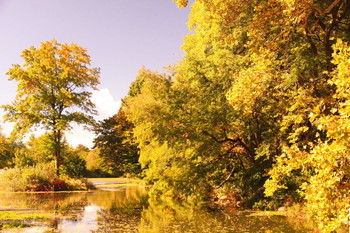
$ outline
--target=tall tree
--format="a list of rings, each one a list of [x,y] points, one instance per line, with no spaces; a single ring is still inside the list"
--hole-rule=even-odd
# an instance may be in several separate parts
[[[31,47],[23,51],[22,56],[24,63],[23,65],[15,64],[8,72],[9,80],[14,80],[18,82],[17,94],[12,104],[3,106],[6,112],[5,116],[5,120],[17,123],[14,128],[13,135],[24,135],[32,128],[40,125],[46,130],[50,131],[54,147],[54,154],[56,165],[57,174],[59,175],[59,168],[62,163],[61,146],[63,134],[64,130],[70,129],[70,123],[75,122],[79,124],[89,124],[93,123],[93,116],[96,112],[95,107],[90,98],[92,94],[91,89],[96,90],[99,83],[99,68],[90,68],[90,59],[86,49],[74,44],[60,44],[55,40],[41,43],[40,48]]]
[[[138,162],[139,156],[139,151],[137,145],[134,141],[132,137],[132,131],[134,127],[132,123],[128,121],[122,108],[121,108],[116,115],[102,121],[97,124],[94,130],[96,134],[96,138],[94,140],[94,144],[96,148],[99,148],[100,152],[100,156],[104,162],[104,166],[107,172],[111,175],[122,175],[126,173],[140,173],[140,166]]]

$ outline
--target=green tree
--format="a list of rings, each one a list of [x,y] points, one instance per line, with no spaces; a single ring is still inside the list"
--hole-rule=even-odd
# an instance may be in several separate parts
[[[63,165],[61,167],[61,173],[62,173],[69,176],[70,177],[77,178],[81,178],[87,175],[86,162],[86,161],[77,154],[74,150],[70,150],[67,154],[67,151],[65,155],[65,160]]]
[[[140,172],[140,166],[138,162],[139,156],[139,152],[136,144],[132,138],[132,131],[134,127],[132,123],[126,119],[125,113],[122,108],[121,108],[116,115],[115,115],[98,123],[95,128],[96,137],[94,140],[94,144],[96,148],[99,148],[100,152],[100,157],[102,158],[104,165],[104,169],[111,175],[122,175],[126,173],[131,173],[136,174]]]
[[[87,172],[90,177],[97,177],[102,176],[100,177],[105,177],[109,175],[108,173],[104,174],[105,173],[103,167],[104,167],[104,163],[102,158],[100,156],[100,149],[98,148],[96,148],[89,151],[85,159],[86,163]]]
[[[4,168],[8,168],[13,166],[15,161],[16,147],[16,143],[12,142],[4,135],[0,132],[0,169]]]
[[[31,158],[33,164],[37,164],[42,163],[44,164],[49,162],[54,161],[54,146],[51,134],[47,133],[37,137],[33,134],[31,135],[29,139],[26,143],[26,151],[25,153],[27,157]],[[62,139],[61,150],[62,156],[64,153],[65,148],[66,150],[67,145],[66,141]]]
[[[70,128],[70,123],[75,122],[79,124],[91,124],[93,121],[93,116],[96,112],[90,98],[92,94],[90,89],[97,89],[96,87],[99,82],[99,70],[96,68],[89,68],[90,64],[90,58],[85,49],[75,44],[61,44],[54,40],[53,41],[43,42],[40,48],[31,47],[23,51],[22,56],[24,62],[23,66],[16,64],[8,71],[9,80],[14,80],[18,82],[18,88],[16,97],[12,104],[3,106],[6,112],[5,116],[5,120],[15,122],[14,135],[23,135],[29,131],[32,127],[41,126],[46,130],[51,131],[54,158],[55,158],[57,174],[59,174],[59,168],[63,161],[61,150],[62,144],[63,132]]]

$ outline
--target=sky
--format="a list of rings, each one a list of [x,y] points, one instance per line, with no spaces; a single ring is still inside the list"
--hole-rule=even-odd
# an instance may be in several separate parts
[[[15,81],[9,81],[6,73],[13,64],[24,64],[20,56],[22,51],[32,46],[39,48],[41,42],[55,39],[60,43],[75,43],[87,49],[92,61],[92,67],[99,67],[101,70],[99,90],[94,92],[92,98],[100,115],[95,119],[103,120],[117,113],[122,98],[127,94],[129,86],[135,79],[140,68],[144,67],[153,70],[163,71],[164,67],[174,64],[182,58],[184,54],[181,48],[184,36],[189,33],[186,23],[188,19],[189,9],[185,8],[180,9],[170,0],[35,0],[0,0],[0,28],[1,32],[0,43],[0,105],[10,104],[15,97],[17,85]],[[73,146],[81,144],[91,147],[94,136],[91,132],[85,131],[82,127],[74,126],[72,130],[66,134],[68,142]],[[13,124],[1,121],[2,132],[9,136],[12,129]],[[1,120],[4,112],[0,109]],[[38,130],[37,135],[42,131]]]

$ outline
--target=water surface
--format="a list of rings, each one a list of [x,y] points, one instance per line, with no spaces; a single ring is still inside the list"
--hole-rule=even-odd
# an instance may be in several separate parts
[[[313,232],[314,228],[303,220],[272,214],[261,215],[250,211],[226,211],[205,209],[200,210],[174,203],[165,203],[158,200],[148,199],[146,189],[141,187],[128,185],[115,187],[110,185],[110,181],[99,181],[101,186],[98,190],[90,192],[55,193],[0,193],[0,217],[2,213],[21,213],[24,217],[28,213],[36,215],[45,214],[44,218],[20,220],[29,226],[16,231],[23,232],[165,232],[267,232],[283,232],[287,233],[300,232]],[[1,224],[8,224],[17,220],[0,218]]]

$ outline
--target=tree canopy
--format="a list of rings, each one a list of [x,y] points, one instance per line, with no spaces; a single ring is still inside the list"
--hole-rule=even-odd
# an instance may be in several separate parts
[[[90,58],[85,49],[75,44],[61,44],[54,40],[41,43],[40,48],[31,47],[23,51],[22,56],[24,63],[23,65],[15,64],[8,72],[9,80],[14,80],[18,82],[17,94],[12,104],[3,106],[4,110],[6,111],[5,120],[16,123],[12,134],[23,135],[35,126],[40,126],[51,133],[54,149],[54,155],[56,162],[57,173],[62,162],[62,157],[60,152],[62,139],[64,130],[70,129],[70,123],[75,122],[79,124],[90,124],[94,121],[92,116],[96,113],[94,105],[90,99],[92,94],[91,90],[97,89],[97,84],[99,84],[99,69],[95,68],[90,68]]]
[[[284,204],[286,199],[305,202],[310,214],[318,219],[321,229],[328,232],[336,229],[346,218],[349,192],[348,172],[347,101],[349,71],[350,13],[350,0],[324,0],[320,1],[298,0],[283,1],[279,0],[252,1],[220,0],[198,0],[194,1],[175,0],[179,7],[192,5],[188,25],[193,32],[185,37],[183,48],[186,56],[166,74],[141,69],[125,100],[125,111],[128,118],[135,126],[134,135],[140,147],[140,161],[145,171],[145,179],[152,185],[152,194],[157,195],[163,194],[190,199],[201,199],[222,192],[232,192],[238,195],[248,207],[273,209]]]

